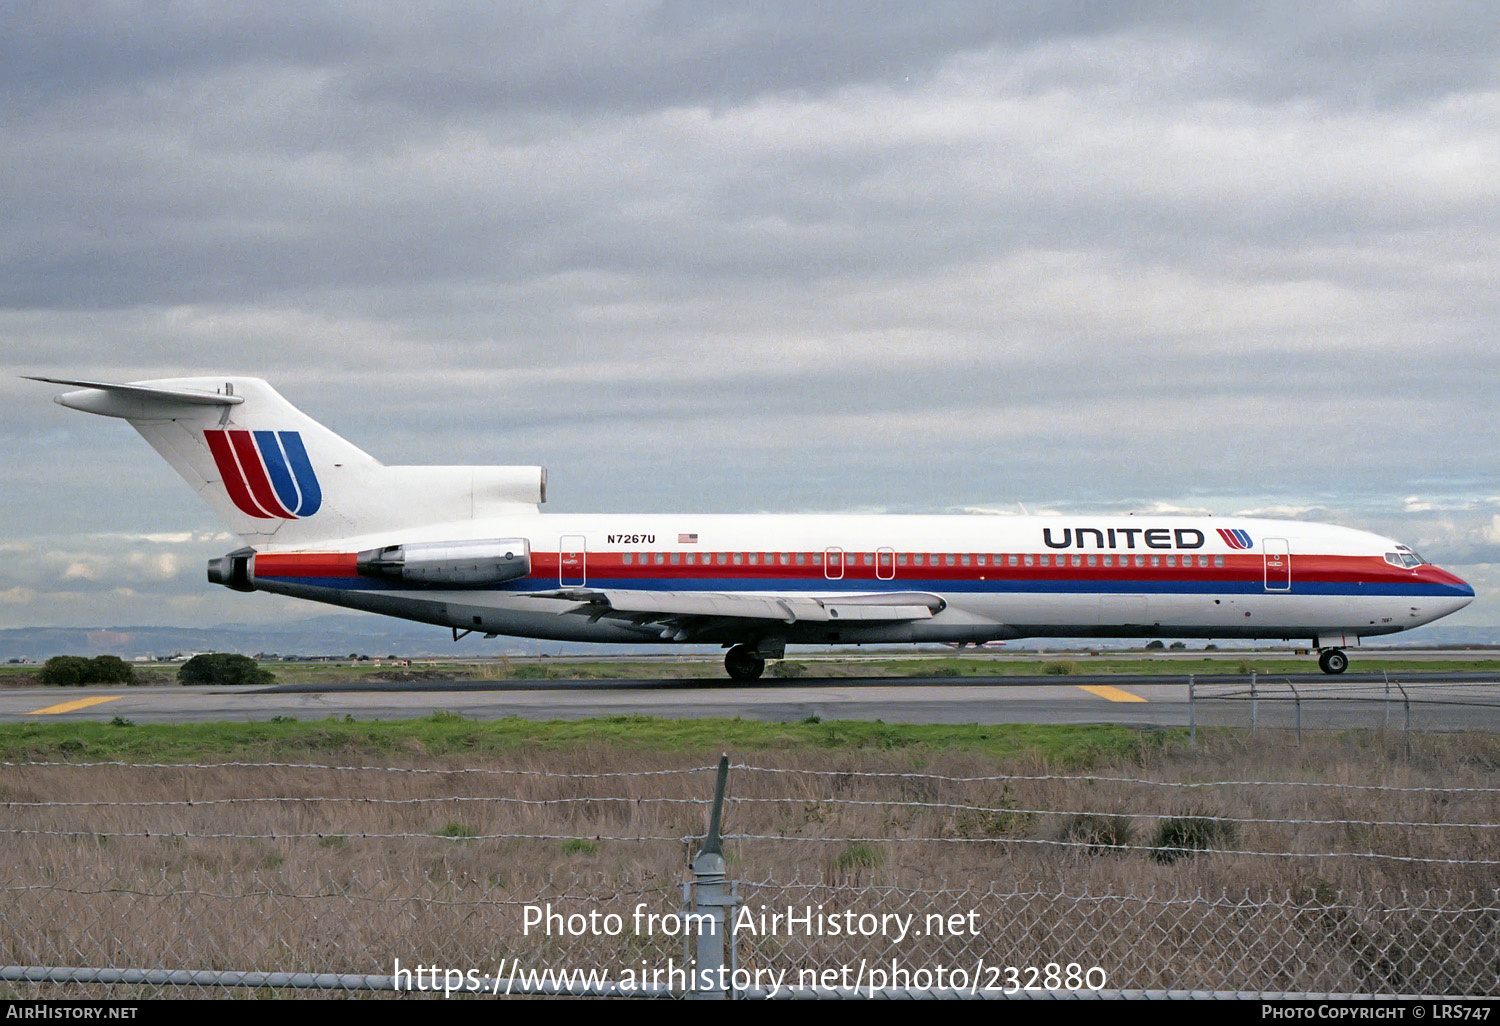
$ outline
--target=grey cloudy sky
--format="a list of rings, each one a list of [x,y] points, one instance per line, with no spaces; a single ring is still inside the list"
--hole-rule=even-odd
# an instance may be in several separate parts
[[[357,4],[74,3],[0,5],[0,495],[0,624],[207,624],[305,614],[309,606],[209,588],[202,561],[231,547],[207,510],[127,427],[63,410],[22,372],[123,379],[227,371],[265,376],[295,403],[387,462],[544,462],[552,471],[551,510],[1109,510],[1272,510],[1390,532],[1472,580],[1482,597],[1451,623],[1500,624],[1500,433],[1494,413],[1500,374],[1500,25],[1490,4],[833,3]]]

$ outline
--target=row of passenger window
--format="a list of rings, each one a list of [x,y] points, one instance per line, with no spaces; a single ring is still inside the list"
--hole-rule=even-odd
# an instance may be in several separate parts
[[[1122,567],[1178,567],[1178,554],[1115,554],[1077,553],[1007,554],[899,553],[881,551],[876,553],[830,552],[828,556],[830,566],[891,568],[893,559],[895,566],[934,567],[974,566],[1015,567],[1087,566]],[[825,554],[821,552],[806,553],[718,552],[711,553],[677,552],[634,553],[625,551],[621,557],[624,565],[736,565],[823,566]],[[1184,567],[1208,567],[1225,567],[1224,555],[1182,554],[1179,562]]]

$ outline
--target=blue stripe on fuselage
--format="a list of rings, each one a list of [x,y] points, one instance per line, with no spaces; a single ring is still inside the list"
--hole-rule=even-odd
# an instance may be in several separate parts
[[[1261,582],[1228,580],[1160,581],[1122,580],[928,580],[905,578],[894,580],[783,580],[756,578],[600,578],[590,578],[585,588],[654,591],[688,591],[810,593],[844,592],[877,593],[884,591],[980,594],[1089,594],[1276,595],[1447,597],[1473,597],[1472,588],[1435,582],[1341,582],[1295,581],[1290,591],[1267,591]],[[436,591],[369,578],[267,577],[265,581],[342,590]],[[522,579],[492,588],[451,590],[521,593],[559,590],[556,577]]]

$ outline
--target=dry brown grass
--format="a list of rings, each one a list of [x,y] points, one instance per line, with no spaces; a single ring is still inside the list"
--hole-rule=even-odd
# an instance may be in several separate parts
[[[9,964],[114,965],[384,973],[393,959],[484,966],[507,954],[618,967],[680,955],[680,942],[662,937],[551,939],[521,936],[521,907],[529,901],[627,914],[641,900],[658,912],[677,908],[689,846],[677,839],[703,832],[712,773],[589,779],[543,775],[633,772],[709,765],[706,755],[662,755],[597,746],[560,753],[510,752],[475,761],[414,755],[387,761],[396,768],[520,770],[516,775],[433,774],[249,768],[165,769],[26,767],[6,771],[0,802],[201,802],[228,797],[277,799],[232,805],[0,807],[0,827],[65,832],[62,836],[7,834],[0,876],[0,912],[7,927],[0,959]],[[921,777],[869,777],[870,773],[1045,776],[1059,771],[1034,755],[1004,765],[966,753],[789,751],[734,753],[733,761],[818,774],[731,772],[725,832],[785,839],[729,841],[730,872],[758,901],[808,898],[948,913],[967,900],[985,915],[985,950],[1051,943],[1057,957],[1090,958],[1088,950],[1065,951],[1067,937],[1115,952],[1118,985],[1160,985],[1182,950],[1211,951],[1204,938],[1271,913],[1223,913],[1150,902],[1197,894],[1293,904],[1276,915],[1278,941],[1232,957],[1230,970],[1265,975],[1265,959],[1327,968],[1329,936],[1367,981],[1389,948],[1358,909],[1388,906],[1401,892],[1453,891],[1458,917],[1424,943],[1434,948],[1458,939],[1493,974],[1496,961],[1492,914],[1486,942],[1472,940],[1469,908],[1493,905],[1497,866],[1449,864],[1440,860],[1500,860],[1500,829],[1343,824],[1238,823],[1230,847],[1246,851],[1342,855],[1328,858],[1203,854],[1164,864],[1142,850],[1118,851],[1011,842],[1061,840],[1071,819],[1031,809],[1132,818],[1133,844],[1145,846],[1161,817],[1500,824],[1500,794],[1458,790],[1497,786],[1500,740],[1488,735],[1422,735],[1407,761],[1400,742],[1373,735],[1311,738],[1300,748],[1266,731],[1255,740],[1217,732],[1196,750],[1152,750],[1093,769],[1091,775],[1171,781],[1296,781],[1441,790],[1398,792],[1324,787],[1228,786],[1187,789],[1081,779],[954,782]],[[844,958],[852,947],[783,949],[764,941],[753,958]],[[552,839],[378,839],[364,834],[541,835]],[[1079,905],[1064,898],[1134,895],[1134,906]],[[1020,921],[1059,915],[1057,901],[1076,922],[1062,935],[1058,924]],[[912,947],[911,957],[940,957],[945,947]],[[534,806],[475,800],[499,796],[543,802]],[[279,835],[274,838],[206,838],[206,834]],[[1369,852],[1434,862],[1352,857]]]

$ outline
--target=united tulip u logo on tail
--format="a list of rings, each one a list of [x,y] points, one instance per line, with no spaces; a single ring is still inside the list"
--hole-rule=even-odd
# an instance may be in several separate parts
[[[240,511],[250,516],[265,519],[300,519],[316,513],[321,505],[321,489],[298,431],[204,430],[206,441],[231,500]]]

